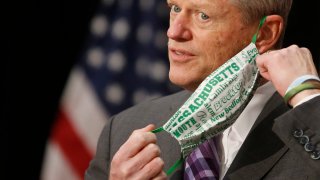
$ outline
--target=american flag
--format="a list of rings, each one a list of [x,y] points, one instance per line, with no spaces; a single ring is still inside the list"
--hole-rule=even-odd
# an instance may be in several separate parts
[[[89,35],[83,51],[78,62],[72,70],[68,80],[61,100],[59,112],[47,144],[41,175],[42,180],[74,180],[83,179],[84,173],[96,150],[97,140],[104,125],[110,116],[119,112],[131,106],[149,98],[165,95],[180,90],[168,81],[167,39],[166,32],[168,25],[168,9],[165,0],[103,0],[91,22]]]

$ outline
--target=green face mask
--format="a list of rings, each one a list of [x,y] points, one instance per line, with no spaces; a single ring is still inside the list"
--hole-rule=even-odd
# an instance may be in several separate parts
[[[221,66],[206,78],[189,98],[180,108],[162,127],[155,130],[152,132],[158,132],[164,130],[171,134],[178,141],[181,146],[182,158],[184,158],[190,154],[199,144],[215,136],[233,124],[251,99],[258,85],[259,71],[255,61],[258,54],[258,50],[255,45],[256,35],[254,35],[251,43],[240,52]],[[259,30],[265,20],[265,18],[263,18],[260,23]]]

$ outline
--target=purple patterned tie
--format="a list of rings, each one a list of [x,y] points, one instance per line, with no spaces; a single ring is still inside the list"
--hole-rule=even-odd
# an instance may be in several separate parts
[[[193,179],[199,180],[203,180],[207,179],[214,180],[219,180],[220,162],[218,152],[216,147],[218,138],[214,137],[209,140],[206,141],[200,145],[186,158],[185,162],[185,166],[184,179],[187,180],[195,180]]]

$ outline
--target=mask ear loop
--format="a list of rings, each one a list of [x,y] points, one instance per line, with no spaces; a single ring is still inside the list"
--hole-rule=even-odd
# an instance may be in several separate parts
[[[157,133],[163,131],[165,129],[162,127],[160,127],[151,131],[153,133]]]
[[[251,42],[255,44],[257,40],[258,33],[265,21],[267,16],[265,16],[260,20],[257,32],[255,33],[253,37]]]
[[[183,162],[184,158],[183,159],[182,153],[180,159],[177,160],[166,172],[166,173],[168,176],[172,174]],[[266,19],[266,16],[264,16],[260,21],[258,29],[254,36],[253,35],[252,42],[255,43],[256,43],[258,33],[260,29],[264,23]],[[160,127],[151,131],[153,133],[158,133],[164,131],[164,128],[162,127]]]
[[[264,23],[265,23],[267,16],[265,16],[260,20],[258,28],[251,41],[251,42],[255,44],[257,40],[257,38],[259,31]],[[261,81],[261,76],[259,72],[258,79],[256,80]],[[260,85],[260,82],[259,83]]]
[[[181,156],[166,172],[166,173],[168,176],[172,174],[182,163],[183,162],[183,158],[181,154]],[[158,133],[163,131],[165,129],[162,127],[160,127],[151,131],[153,133]]]

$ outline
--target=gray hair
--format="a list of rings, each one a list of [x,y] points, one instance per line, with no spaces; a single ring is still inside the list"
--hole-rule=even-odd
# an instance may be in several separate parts
[[[278,41],[275,46],[277,48],[281,48],[284,37],[285,27],[286,29],[289,14],[291,9],[292,3],[293,0],[230,0],[230,2],[240,9],[242,11],[243,15],[243,19],[244,23],[250,23],[260,19],[265,16],[270,15],[278,15],[282,17],[284,21],[284,29],[279,40]]]

